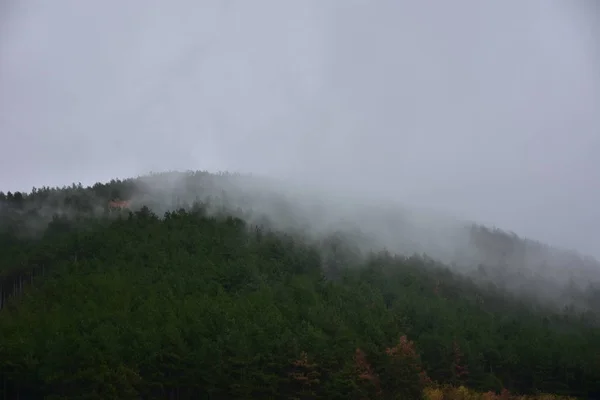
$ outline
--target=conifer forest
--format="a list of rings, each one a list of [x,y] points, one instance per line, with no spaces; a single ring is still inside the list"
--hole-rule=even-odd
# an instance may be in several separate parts
[[[28,192],[1,192],[0,200],[0,399],[285,399],[600,399],[600,265],[596,260],[530,240],[499,229],[467,224],[460,227],[465,245],[455,251],[424,246],[412,229],[408,211],[365,210],[358,224],[325,224],[314,230],[313,220],[325,221],[328,212],[295,201],[294,192],[278,193],[257,177],[207,172],[168,172],[86,186],[79,184],[61,188],[37,187]],[[377,225],[390,225],[383,245],[368,230]]]

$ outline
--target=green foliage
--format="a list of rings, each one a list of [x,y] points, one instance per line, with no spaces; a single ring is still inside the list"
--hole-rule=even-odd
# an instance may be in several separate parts
[[[482,392],[504,389],[521,393],[549,392],[587,397],[600,393],[600,331],[594,323],[595,314],[568,314],[537,310],[499,290],[486,290],[425,257],[400,257],[384,252],[358,258],[357,250],[338,235],[316,244],[301,236],[273,231],[225,213],[211,213],[209,203],[156,215],[147,208],[90,214],[85,189],[75,186],[60,193],[74,205],[72,216],[55,216],[47,230],[33,238],[21,235],[25,219],[14,214],[49,197],[44,188],[18,198],[18,210],[2,218],[11,219],[15,230],[6,230],[0,240],[0,270],[4,281],[23,285],[22,271],[36,271],[0,312],[0,371],[4,398],[152,399],[157,398],[195,399],[199,398],[404,399],[420,398],[425,386],[433,382],[464,385]],[[108,199],[127,196],[128,185],[115,182],[112,186],[93,186]]]

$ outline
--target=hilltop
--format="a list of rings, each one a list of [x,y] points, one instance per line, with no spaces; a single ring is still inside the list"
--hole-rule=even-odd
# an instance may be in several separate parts
[[[600,395],[600,331],[598,324],[600,268],[597,261],[508,233],[451,219],[423,216],[391,204],[361,204],[361,199],[336,198],[314,190],[301,190],[264,178],[225,173],[169,172],[85,187],[39,188],[27,193],[0,193],[0,338],[0,364],[5,398],[41,398],[52,395],[73,398],[395,398],[408,399],[461,392],[460,385],[482,392],[551,393],[589,398]]]

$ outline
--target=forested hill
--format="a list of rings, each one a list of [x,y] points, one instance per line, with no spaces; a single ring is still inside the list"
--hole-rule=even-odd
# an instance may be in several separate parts
[[[511,233],[391,204],[372,203],[333,192],[322,192],[254,176],[226,173],[213,174],[201,171],[157,173],[126,180],[114,180],[106,184],[98,183],[90,187],[75,184],[64,188],[35,188],[29,193],[0,193],[0,235],[8,232],[13,236],[28,238],[42,235],[54,218],[54,225],[60,225],[61,220],[75,220],[93,215],[100,216],[110,214],[111,202],[123,201],[130,210],[137,210],[144,204],[161,217],[165,211],[187,208],[196,201],[208,204],[209,213],[224,212],[237,216],[248,222],[288,232],[296,232],[317,240],[334,233],[343,235],[362,251],[385,249],[401,255],[425,254],[484,284],[491,284],[531,301],[558,308],[573,307],[579,311],[599,307],[600,263],[594,259],[517,236]]]
[[[518,276],[543,291],[546,283],[536,280],[536,270],[514,265],[500,270],[496,265],[532,256],[533,249],[546,247],[501,232],[480,228],[466,229],[467,243],[475,243],[481,251],[497,251],[500,258],[485,265],[445,266],[430,257],[395,255],[387,242],[388,251],[371,251],[382,242],[373,229],[383,224],[337,223],[308,200],[298,204],[289,191],[275,198],[268,184],[254,178],[224,174],[172,173],[85,187],[77,186],[3,195],[1,204],[0,273],[3,307],[0,311],[0,367],[3,398],[176,399],[320,398],[325,399],[434,399],[495,398],[515,398],[508,392],[535,395],[541,392],[600,399],[600,332],[597,313],[600,297],[593,286],[582,288],[573,276],[548,279],[577,304],[563,309],[544,306],[543,298],[527,299],[523,291],[506,291]],[[574,255],[569,260],[583,276],[594,277],[595,262]],[[414,227],[409,215],[399,213],[387,219]],[[457,257],[477,262],[477,252],[456,251]],[[410,236],[398,229],[400,238]]]

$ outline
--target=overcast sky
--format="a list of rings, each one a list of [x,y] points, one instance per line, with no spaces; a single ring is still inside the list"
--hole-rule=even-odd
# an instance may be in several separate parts
[[[327,185],[340,190],[351,188],[449,212],[553,243],[600,255],[600,1],[590,0],[411,0],[213,0],[0,0],[0,190],[30,190],[32,186],[88,183],[167,169],[201,169],[264,173]]]

